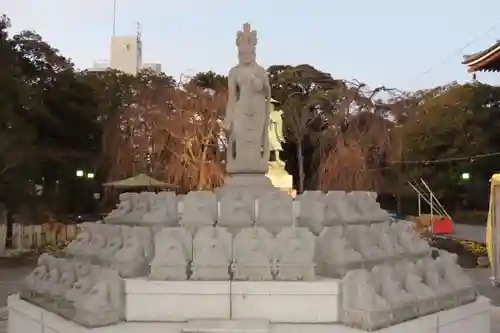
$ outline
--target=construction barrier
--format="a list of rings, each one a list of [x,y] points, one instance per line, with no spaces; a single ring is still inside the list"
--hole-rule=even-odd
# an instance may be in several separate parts
[[[454,225],[452,221],[446,216],[443,217],[433,218],[432,223],[432,230],[434,234],[442,235],[443,234],[450,234],[454,232]]]

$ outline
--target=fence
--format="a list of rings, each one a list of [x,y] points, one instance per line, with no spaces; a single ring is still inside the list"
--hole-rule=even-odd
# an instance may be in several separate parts
[[[75,224],[70,224],[50,223],[38,225],[29,225],[17,223],[14,223],[12,227],[11,248],[14,249],[27,249],[38,248],[50,245],[54,245],[72,240],[76,237],[77,227]],[[7,244],[7,224],[0,224],[0,253],[2,256],[5,252]]]

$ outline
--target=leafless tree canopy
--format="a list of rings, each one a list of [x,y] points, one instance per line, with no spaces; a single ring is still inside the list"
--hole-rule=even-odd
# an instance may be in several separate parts
[[[317,158],[319,158],[318,185],[321,190],[370,190],[381,191],[383,187],[387,186],[385,174],[397,147],[397,130],[397,119],[400,108],[393,103],[384,103],[378,96],[383,93],[394,94],[393,90],[381,87],[369,91],[365,85],[357,82],[346,82],[345,86],[339,86],[334,95],[338,97],[332,100],[332,108],[325,114],[326,126],[320,137],[320,147]]]
[[[226,95],[223,91],[217,92],[191,85],[180,87],[165,87],[161,89],[151,89],[144,87],[136,92],[133,102],[108,123],[104,143],[104,147],[110,167],[110,178],[119,179],[142,173],[146,173],[157,179],[179,185],[181,193],[196,189],[208,189],[221,184],[223,177],[222,157],[219,142],[223,136],[219,117],[224,106]]]

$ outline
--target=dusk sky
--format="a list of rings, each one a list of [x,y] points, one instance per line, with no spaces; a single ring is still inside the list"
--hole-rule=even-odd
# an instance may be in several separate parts
[[[164,72],[178,78],[181,72],[189,76],[199,71],[211,70],[225,74],[237,61],[235,39],[236,32],[247,20],[258,32],[259,43],[257,49],[258,62],[265,67],[274,64],[298,64],[307,63],[332,74],[334,78],[357,79],[373,87],[381,85],[403,89],[416,89],[429,87],[453,81],[465,82],[472,78],[461,63],[463,55],[485,49],[500,39],[500,0],[467,1],[463,0],[422,0],[418,1],[374,0],[343,1],[335,0],[252,0],[179,0],[117,0],[117,12],[116,31],[118,35],[135,34],[136,20],[142,24],[144,51],[143,62],[161,62]],[[6,13],[13,21],[12,33],[27,29],[35,30],[66,56],[72,58],[78,68],[91,68],[95,60],[109,59],[109,44],[113,23],[113,0],[0,0],[0,12]],[[500,74],[478,74],[478,80],[500,85]]]

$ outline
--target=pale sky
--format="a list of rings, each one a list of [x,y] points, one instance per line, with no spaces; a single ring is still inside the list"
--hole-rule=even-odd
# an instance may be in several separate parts
[[[429,87],[453,81],[465,82],[472,78],[461,63],[463,54],[472,53],[488,47],[500,38],[500,0],[423,0],[415,1],[393,0],[303,0],[181,0],[117,0],[117,34],[135,34],[136,20],[142,24],[144,52],[143,62],[161,62],[165,72],[178,78],[181,72],[190,75],[200,71],[212,70],[224,74],[237,62],[235,40],[236,32],[246,20],[258,31],[259,42],[256,54],[261,65],[307,63],[332,74],[334,78],[357,79],[373,87],[381,85],[403,89],[415,89]],[[78,68],[92,67],[94,60],[109,59],[108,47],[113,25],[113,0],[0,0],[0,11],[11,17],[13,25],[12,33],[27,29],[34,29],[66,56],[72,58]],[[494,84],[500,84],[500,74],[478,74],[478,80]],[[460,48],[473,41],[471,45],[460,52]]]

